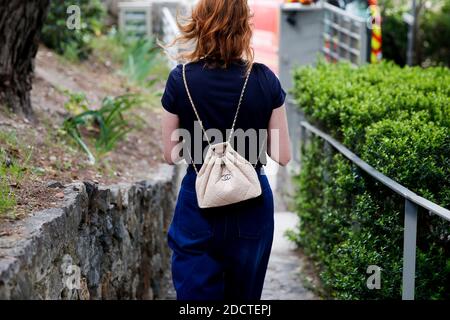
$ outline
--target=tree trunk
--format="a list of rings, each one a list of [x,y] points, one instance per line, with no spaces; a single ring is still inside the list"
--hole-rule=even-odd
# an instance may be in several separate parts
[[[51,0],[0,0],[0,107],[5,106],[12,110],[13,112],[24,115],[28,118],[33,118],[33,113],[31,105],[30,93],[32,86],[32,81],[34,65],[34,61],[38,48],[40,32],[45,20],[49,6]]]

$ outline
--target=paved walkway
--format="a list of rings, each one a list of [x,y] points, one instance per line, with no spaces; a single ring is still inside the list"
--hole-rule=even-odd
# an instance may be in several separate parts
[[[285,231],[289,229],[294,229],[298,222],[298,217],[295,213],[282,211],[279,211],[275,213],[275,227],[273,244],[264,286],[262,295],[262,299],[269,300],[306,300],[317,299],[317,297],[303,286],[303,280],[300,272],[304,263],[299,254],[294,243],[290,242],[284,235]],[[278,165],[268,157],[267,165],[265,168],[272,190],[274,190],[275,210],[283,210],[283,205],[276,192],[277,188],[277,169]]]
[[[303,262],[295,248],[295,245],[284,237],[285,230],[294,228],[297,223],[298,219],[294,213],[288,212],[275,212],[275,227],[274,240],[262,296],[262,300],[306,300],[317,299],[317,297],[303,286],[300,272]]]
[[[263,300],[305,300],[318,299],[314,294],[303,286],[300,272],[303,262],[293,244],[284,237],[285,230],[292,228],[297,224],[297,217],[294,213],[288,212],[275,212],[275,229],[273,246],[265,281],[262,297]],[[176,295],[172,285],[169,272],[167,275],[168,289],[168,294],[165,299],[175,299]]]
[[[303,261],[297,251],[294,244],[284,237],[284,232],[288,229],[292,229],[297,225],[298,219],[296,214],[289,212],[275,212],[275,229],[273,246],[265,281],[262,297],[263,300],[303,300],[318,299],[315,295],[303,286],[302,275],[299,273],[302,268]],[[274,168],[277,166],[273,161],[269,161],[266,172],[268,176],[272,189],[276,191],[276,177]],[[168,274],[168,294],[166,299],[175,299],[176,295],[171,282],[170,274]],[[277,200],[275,194],[275,202]]]

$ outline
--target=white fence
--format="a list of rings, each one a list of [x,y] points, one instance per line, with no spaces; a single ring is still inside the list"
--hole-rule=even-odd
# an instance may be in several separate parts
[[[366,63],[368,59],[368,36],[367,23],[366,19],[351,14],[346,11],[324,2],[324,14],[323,45],[322,50],[327,60],[335,62],[345,60],[349,61],[355,65],[360,65]]]
[[[162,39],[165,44],[169,43],[173,41],[180,33],[174,17],[171,12],[167,7],[162,7]],[[168,54],[172,57],[176,57],[180,49],[176,46],[171,46],[173,47],[168,48]],[[169,65],[172,69],[177,65],[178,61],[169,58]]]
[[[119,3],[119,29],[127,36],[135,38],[150,37],[153,31],[152,28],[152,6],[151,2],[145,1],[141,1],[137,2],[123,2]]]

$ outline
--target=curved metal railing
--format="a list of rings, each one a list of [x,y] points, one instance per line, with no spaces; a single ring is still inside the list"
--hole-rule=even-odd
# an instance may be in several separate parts
[[[312,125],[306,121],[300,122],[302,144],[306,143],[306,131],[310,132],[322,139],[340,153],[362,170],[387,187],[405,199],[405,208],[403,257],[402,300],[414,300],[415,282],[416,249],[417,227],[417,213],[419,207],[423,208],[445,220],[450,221],[450,210],[440,206],[420,196],[381,173],[364,161],[335,139]]]

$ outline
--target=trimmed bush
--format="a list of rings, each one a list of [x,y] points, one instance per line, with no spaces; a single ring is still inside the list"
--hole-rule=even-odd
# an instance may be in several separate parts
[[[354,68],[347,64],[331,64],[319,63],[316,68],[309,67],[295,70],[293,95],[309,121],[329,132],[376,169],[418,194],[446,208],[450,208],[450,70],[443,68],[401,68],[391,63],[385,63]],[[328,296],[344,299],[397,299],[401,297],[404,200],[353,165],[340,154],[336,154],[318,138],[313,139],[303,148],[302,171],[296,179],[298,184],[297,207],[301,222],[295,240],[316,263]],[[420,209],[418,231],[416,297],[420,299],[450,299],[450,224]],[[368,265],[381,266],[381,290],[369,290],[366,285]]]

